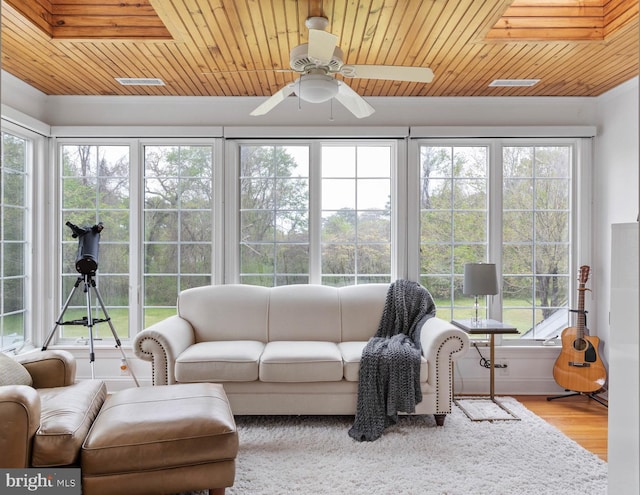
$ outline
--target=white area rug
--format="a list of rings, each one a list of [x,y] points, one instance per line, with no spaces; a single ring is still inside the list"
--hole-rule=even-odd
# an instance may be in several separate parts
[[[522,421],[473,422],[455,406],[442,427],[437,427],[432,417],[402,417],[399,424],[387,429],[378,441],[361,443],[352,440],[347,433],[354,417],[237,417],[237,423],[240,442],[235,485],[227,490],[227,495],[273,495],[296,494],[374,495],[378,494],[445,495],[567,495],[576,494],[605,495],[607,490],[607,464],[581,447],[512,398],[501,398],[505,405],[520,417]]]
[[[480,398],[474,397],[469,398],[459,398],[455,401],[457,406],[464,411],[469,418],[475,421],[498,420],[514,420],[514,415],[509,413],[510,410],[507,404],[503,402],[503,398],[498,398],[494,399],[500,404],[495,403],[487,397]]]

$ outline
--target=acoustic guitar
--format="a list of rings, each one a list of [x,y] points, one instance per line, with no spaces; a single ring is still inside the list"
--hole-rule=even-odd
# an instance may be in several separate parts
[[[586,285],[589,275],[589,266],[580,266],[578,309],[577,314],[577,325],[573,327],[568,327],[561,333],[562,350],[555,363],[553,371],[554,378],[558,385],[567,390],[583,393],[592,393],[601,389],[604,385],[607,377],[606,370],[598,354],[599,338],[587,335],[586,326],[586,313],[584,309],[584,294],[587,290]]]

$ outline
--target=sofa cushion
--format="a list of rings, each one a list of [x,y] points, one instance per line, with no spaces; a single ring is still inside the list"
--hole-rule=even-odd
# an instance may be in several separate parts
[[[175,372],[176,380],[183,383],[196,382],[253,381],[258,379],[260,358],[265,346],[264,342],[255,341],[243,341],[235,340],[232,341],[203,342],[190,346],[176,360]]]
[[[337,345],[341,353],[344,364],[344,376],[345,380],[355,382],[359,381],[359,370],[362,353],[367,343],[368,342],[357,341],[353,342],[344,342]],[[420,381],[426,383],[428,376],[428,368],[427,361],[424,356],[421,356],[420,377]]]
[[[376,334],[379,327],[389,288],[389,284],[364,284],[342,287],[339,290],[341,313],[342,342],[361,341],[367,341]]]
[[[340,305],[337,288],[318,285],[302,285],[278,286],[270,289],[269,318],[269,341],[312,341],[337,342],[341,341]]]
[[[268,382],[307,382],[340,381],[343,377],[343,366],[341,354],[336,343],[311,341],[306,342],[286,341],[270,342],[266,345],[261,358],[259,376],[261,381]]]
[[[232,285],[217,285],[198,287],[184,290],[178,297],[178,315],[192,325],[196,342],[200,342],[220,340],[236,340],[243,339],[267,342],[267,323],[270,292],[270,288],[257,286]]]
[[[41,402],[41,416],[40,427],[34,438],[32,458],[33,467],[60,466],[75,464],[78,460],[81,446],[106,397],[106,386],[101,380],[86,380],[68,386],[51,388],[38,389]]]
[[[22,385],[31,386],[33,382],[31,376],[27,370],[23,365],[0,351],[0,386],[15,385]]]

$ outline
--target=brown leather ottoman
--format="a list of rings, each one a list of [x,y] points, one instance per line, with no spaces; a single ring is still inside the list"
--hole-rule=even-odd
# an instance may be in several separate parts
[[[82,447],[81,456],[83,495],[117,494],[121,495],[166,494],[208,489],[215,493],[224,493],[224,488],[233,485],[235,477],[235,459],[238,449],[238,438],[234,419],[223,387],[218,384],[198,383],[125,389],[107,398]]]

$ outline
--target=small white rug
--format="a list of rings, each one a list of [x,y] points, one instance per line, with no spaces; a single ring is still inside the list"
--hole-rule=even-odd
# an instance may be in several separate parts
[[[334,416],[288,417],[236,417],[241,448],[237,458],[235,485],[227,490],[227,495],[274,495],[291,494],[374,495],[378,494],[437,495],[570,495],[576,494],[605,495],[607,491],[607,464],[583,448],[513,399],[500,397],[505,405],[519,417],[522,421],[473,422],[456,406],[448,416],[443,427],[437,427],[432,416],[402,417],[398,424],[387,429],[381,438],[373,442],[359,443],[350,438],[347,432],[353,421],[353,417]]]

